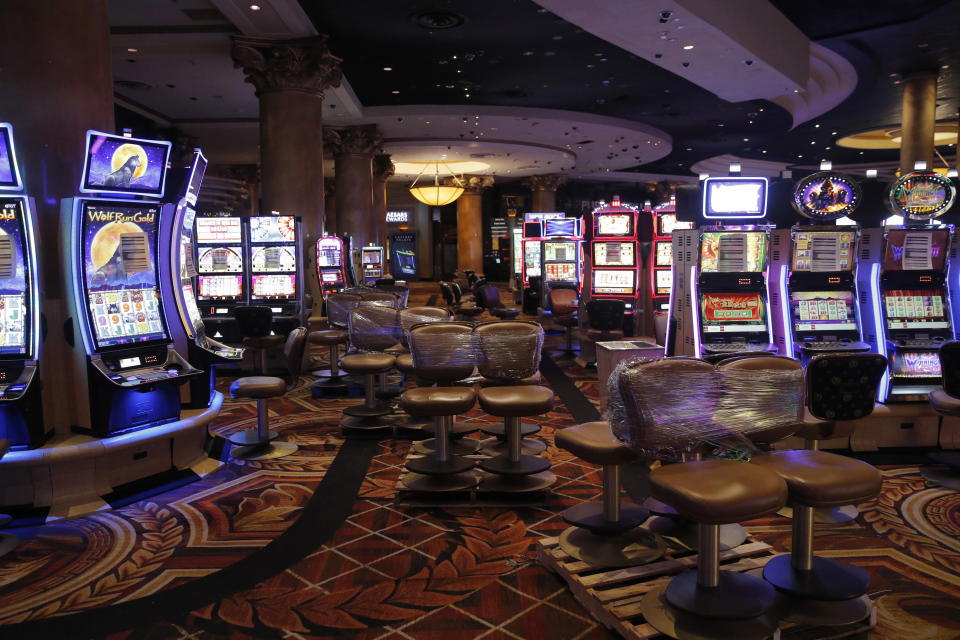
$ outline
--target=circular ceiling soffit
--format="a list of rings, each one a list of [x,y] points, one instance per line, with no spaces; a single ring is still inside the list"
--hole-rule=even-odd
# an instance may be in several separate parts
[[[857,149],[897,149],[901,147],[902,131],[901,127],[886,127],[853,134],[839,138],[836,142],[838,146]],[[934,132],[934,142],[936,146],[956,143],[958,139],[958,128],[956,122],[937,123]]]
[[[441,10],[429,10],[414,14],[410,19],[417,25],[428,30],[444,30],[458,27],[464,24],[465,18],[461,15],[453,12]]]

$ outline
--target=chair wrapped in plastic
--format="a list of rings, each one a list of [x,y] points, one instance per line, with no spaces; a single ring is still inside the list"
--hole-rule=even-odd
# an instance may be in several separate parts
[[[377,377],[393,369],[395,364],[395,356],[384,351],[399,342],[402,334],[398,310],[389,307],[375,305],[358,307],[350,312],[348,322],[348,331],[353,352],[341,360],[341,367],[348,373],[365,376],[365,401],[361,404],[348,407],[343,410],[344,416],[339,424],[345,430],[377,431],[393,427],[393,423],[383,418],[392,412],[391,405],[378,402],[376,397]]]
[[[328,323],[331,327],[343,329],[347,328],[348,322],[349,312],[359,306],[360,296],[356,294],[341,292],[330,294],[326,300],[326,304]]]

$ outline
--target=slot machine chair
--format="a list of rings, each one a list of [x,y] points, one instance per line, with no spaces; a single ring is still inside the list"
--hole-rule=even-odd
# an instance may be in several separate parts
[[[587,328],[585,332],[581,330],[579,335],[581,350],[576,362],[584,367],[596,367],[596,342],[619,341],[624,339],[623,320],[626,304],[623,300],[595,298],[587,302],[585,308],[587,315]]]
[[[345,393],[347,389],[345,374],[339,369],[339,353],[340,345],[349,345],[349,336],[347,329],[349,311],[359,306],[360,296],[353,294],[337,292],[329,295],[325,301],[327,329],[310,332],[310,343],[329,347],[329,359],[328,368],[311,371],[313,376],[320,378],[311,387],[311,392],[317,394],[313,397],[321,397],[328,392],[338,395]]]
[[[250,376],[237,379],[230,385],[230,393],[232,398],[256,399],[258,427],[228,435],[225,439],[236,447],[231,452],[231,456],[237,459],[272,459],[289,455],[298,450],[297,445],[289,442],[274,442],[280,434],[269,429],[269,399],[281,397],[297,386],[302,368],[303,356],[307,341],[307,328],[299,327],[290,332],[286,339],[284,348],[287,370],[287,378],[267,376]]]
[[[787,485],[793,513],[792,553],[774,557],[764,568],[763,577],[779,590],[801,598],[832,601],[849,600],[863,596],[869,585],[869,576],[865,570],[854,565],[813,555],[814,510],[852,505],[874,498],[881,490],[881,473],[872,466],[853,458],[816,450],[803,449],[768,453],[754,457],[749,464],[762,467],[778,475]],[[837,353],[814,356],[806,367],[805,382],[808,410],[816,417],[826,420],[838,421],[859,419],[872,413],[879,383],[886,370],[886,358],[879,354]]]
[[[258,374],[265,375],[267,371],[267,360],[268,352],[284,344],[286,339],[284,335],[277,335],[272,333],[273,319],[273,312],[270,307],[254,305],[252,306],[238,306],[233,309],[233,315],[243,336],[242,345],[256,354],[256,366]]]
[[[396,357],[395,367],[404,377],[405,384],[415,374],[412,355],[409,346],[409,332],[411,328],[420,324],[448,321],[452,319],[452,313],[446,309],[435,307],[423,306],[425,307],[412,307],[401,309],[399,315],[401,343],[392,348],[387,350]],[[433,419],[428,420],[411,414],[409,418],[397,418],[396,423],[398,429],[407,429],[416,433],[428,432],[433,425]]]
[[[454,313],[458,320],[468,321],[482,314],[484,309],[478,306],[466,306],[461,304],[460,297],[454,292],[459,290],[454,284],[442,282],[440,284],[441,290],[445,303]]]
[[[490,284],[482,286],[478,291],[478,300],[489,313],[501,320],[512,319],[519,316],[520,310],[506,307],[501,300],[499,288]]]
[[[360,306],[350,311],[348,318],[348,331],[352,352],[342,358],[341,367],[350,374],[361,375],[365,377],[365,400],[362,404],[345,407],[340,424],[345,431],[377,433],[393,427],[393,422],[383,417],[393,413],[389,405],[377,401],[377,381],[379,376],[395,368],[396,356],[384,351],[400,342],[400,326],[397,309],[375,305],[368,307]]]
[[[12,534],[8,534],[0,532],[0,559],[17,547],[20,541],[18,537]],[[0,460],[6,454],[10,447],[8,439],[0,439]],[[0,513],[0,530],[7,526],[12,522],[13,518],[8,515]]]
[[[573,330],[579,323],[576,304],[578,297],[578,293],[575,289],[555,288],[548,291],[548,299],[553,321],[564,330],[565,344],[563,351],[569,356],[575,352],[572,344]]]
[[[929,394],[929,401],[932,408],[939,414],[946,417],[960,417],[960,341],[951,341],[943,344],[939,351],[942,376],[942,389],[933,391]],[[921,466],[921,473],[927,482],[960,492],[960,451],[938,451],[928,454],[929,459],[937,466]]]

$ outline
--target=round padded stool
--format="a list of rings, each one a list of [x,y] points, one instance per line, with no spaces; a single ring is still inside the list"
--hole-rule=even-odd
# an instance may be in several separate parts
[[[268,399],[283,396],[288,388],[283,378],[264,376],[250,376],[235,380],[230,387],[231,398],[248,398],[257,400],[258,427],[228,435],[226,440],[240,449],[234,449],[230,454],[236,459],[261,459],[276,458],[296,452],[297,446],[291,443],[272,443],[279,437],[278,433],[268,429],[269,408]]]
[[[381,353],[361,353],[346,355],[341,361],[341,367],[350,374],[364,375],[365,379],[365,403],[348,407],[342,411],[346,416],[339,422],[344,429],[369,430],[379,430],[392,426],[390,422],[381,418],[391,413],[391,409],[388,405],[378,404],[376,398],[377,376],[392,369],[396,359],[393,355]]]
[[[346,331],[334,329],[325,329],[311,332],[308,337],[310,343],[317,345],[329,347],[329,367],[326,369],[314,370],[311,375],[322,378],[338,378],[342,376],[338,365],[339,357],[339,345],[348,343],[349,339],[349,335]]]
[[[865,570],[854,565],[813,555],[814,508],[827,508],[854,504],[875,498],[881,487],[881,473],[867,463],[844,456],[815,450],[791,450],[763,454],[752,459],[750,463],[777,474],[787,485],[793,510],[792,552],[772,559],[764,568],[763,577],[778,589],[797,597],[821,600],[848,600],[863,595],[869,585],[869,576]]]
[[[484,313],[484,309],[480,307],[472,306],[461,306],[454,309],[456,320],[469,321]]]
[[[483,461],[480,466],[483,470],[500,475],[530,475],[545,471],[551,466],[549,460],[536,456],[521,454],[521,435],[520,417],[544,414],[554,407],[554,392],[543,386],[501,386],[481,389],[478,395],[480,406],[488,414],[504,418],[507,442],[509,449],[507,454]]]
[[[421,487],[437,490],[437,484],[443,485],[447,490],[463,490],[473,487],[476,483],[476,478],[471,474],[465,474],[476,466],[476,462],[453,454],[450,447],[449,428],[455,416],[470,410],[476,401],[476,392],[470,387],[423,387],[408,390],[401,396],[400,407],[412,415],[434,417],[437,422],[437,431],[433,443],[433,455],[408,459],[405,465],[405,469],[421,476],[435,476],[428,480],[419,482],[416,476],[404,478],[403,484],[414,491]]]
[[[574,348],[572,343],[573,329],[578,326],[579,320],[577,316],[573,314],[563,314],[565,315],[554,316],[554,322],[558,325],[564,328],[565,341],[564,352],[570,354],[574,352]]]

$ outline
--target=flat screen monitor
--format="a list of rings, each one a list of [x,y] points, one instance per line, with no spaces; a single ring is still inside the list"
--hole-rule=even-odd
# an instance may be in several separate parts
[[[700,300],[702,333],[715,333],[767,332],[765,306],[760,293],[703,293]]]
[[[378,265],[382,263],[382,250],[378,248],[376,249],[362,249],[362,263],[365,265]]]
[[[895,350],[890,354],[892,375],[898,377],[942,377],[940,358],[938,351],[907,351]]]
[[[321,281],[324,283],[335,283],[339,281],[339,272],[335,271],[325,271],[321,273]]]
[[[243,279],[241,275],[201,275],[198,279],[198,298],[201,300],[234,300],[240,298],[243,292]]]
[[[251,297],[254,299],[287,299],[294,298],[296,294],[296,278],[295,274],[277,274],[275,275],[262,275],[252,276],[252,286]]]
[[[797,272],[826,272],[849,271],[853,269],[854,263],[854,232],[848,231],[820,231],[812,232],[804,231],[795,233],[794,239],[791,269]]]
[[[577,242],[568,242],[544,241],[543,246],[544,258],[547,262],[558,261],[577,261]]]
[[[26,356],[30,347],[29,343],[31,314],[31,299],[26,239],[25,234],[23,201],[17,198],[2,201],[0,209],[0,356]]]
[[[853,293],[849,291],[822,291],[818,292],[791,292],[791,299],[793,326],[795,332],[813,332],[856,331],[857,327]]]
[[[701,239],[701,249],[700,264],[701,272],[760,272],[765,268],[766,256],[766,236],[764,232],[749,231],[735,232],[703,232]]]
[[[80,189],[81,193],[108,193],[161,198],[164,192],[164,178],[172,144],[167,141],[132,138],[95,131],[87,131],[85,164]]]
[[[946,315],[943,292],[935,289],[912,289],[910,290],[889,290],[882,292],[888,327],[892,330],[901,329],[945,329],[950,327]]]
[[[949,240],[949,230],[945,229],[921,230],[898,229],[889,231],[887,235],[883,263],[883,270],[935,270],[942,271],[946,264],[946,256]]]
[[[541,247],[541,242],[537,240],[524,241],[524,268],[527,277],[541,275],[540,265]]]
[[[729,177],[707,178],[703,183],[703,217],[709,219],[737,219],[762,218],[766,216],[767,193],[767,178]]]
[[[250,241],[254,243],[281,242],[296,242],[296,220],[294,216],[262,216],[250,218]]]
[[[22,189],[22,184],[18,169],[13,138],[12,126],[8,123],[0,123],[0,190],[18,190]]]
[[[240,217],[195,217],[195,235],[197,244],[240,244],[242,240],[242,222]]]
[[[635,266],[635,243],[631,241],[621,242],[611,242],[593,242],[593,248],[594,258],[593,265],[596,267],[629,267]]]
[[[672,243],[667,241],[659,241],[655,243],[655,266],[666,267],[672,266]]]
[[[156,257],[160,208],[156,205],[141,203],[126,204],[86,202],[83,211],[82,264],[88,316],[97,349],[167,339],[158,285]]]
[[[624,295],[628,296],[636,294],[636,270],[612,269],[604,269],[602,270],[595,270],[592,275],[592,293],[600,295]]]
[[[580,235],[578,231],[578,220],[575,218],[563,218],[561,219],[549,219],[543,221],[544,231],[544,236],[552,237],[553,236],[569,236],[576,237]]]
[[[577,281],[577,277],[576,264],[571,262],[561,262],[557,263],[546,263],[545,268],[546,272],[545,276],[547,281]]]
[[[636,236],[635,223],[636,213],[629,211],[624,212],[606,213],[595,213],[595,231],[594,235],[598,237],[624,237],[631,238]]]
[[[291,246],[273,245],[256,247],[252,248],[251,272],[255,273],[274,272],[296,272],[296,257],[295,248]]]
[[[194,153],[194,157],[188,181],[185,190],[184,197],[189,204],[195,204],[197,201],[205,172],[208,164],[207,160],[202,154],[198,148]]]
[[[655,274],[655,295],[669,295],[672,288],[673,274],[671,270],[667,269],[653,271]]]
[[[218,273],[243,273],[242,246],[219,246],[217,247],[203,247],[198,250],[199,273],[205,274]]]

